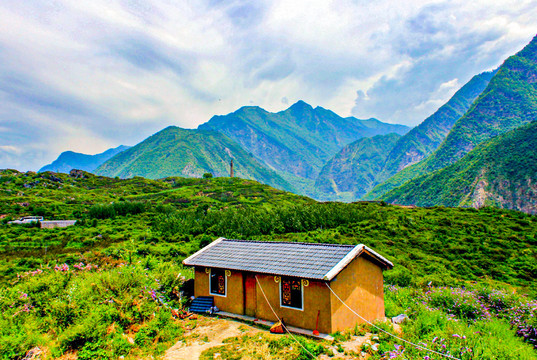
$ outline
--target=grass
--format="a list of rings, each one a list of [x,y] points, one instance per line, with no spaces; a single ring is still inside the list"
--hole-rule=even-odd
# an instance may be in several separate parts
[[[426,343],[428,347],[446,349],[467,359],[483,358],[532,359],[537,353],[532,349],[534,336],[537,263],[536,237],[537,222],[535,217],[518,212],[490,208],[480,209],[424,208],[408,209],[377,203],[319,203],[247,180],[223,178],[203,179],[169,178],[157,181],[138,178],[123,180],[86,175],[79,180],[60,174],[41,174],[1,171],[0,212],[3,216],[0,236],[0,359],[22,358],[35,345],[46,350],[48,359],[73,351],[82,359],[135,358],[160,355],[177,341],[185,338],[185,330],[205,320],[179,320],[171,309],[183,309],[186,303],[191,270],[182,268],[181,261],[219,236],[272,241],[295,241],[351,244],[364,243],[384,255],[397,266],[386,273],[386,312],[390,316],[406,313],[411,320],[403,325],[401,336],[416,343]],[[206,358],[219,353],[221,358],[305,358],[295,343],[284,337],[274,339],[243,334],[204,354]],[[44,214],[49,218],[76,218],[78,225],[60,229],[44,229],[28,226],[7,226],[6,221],[23,216]],[[413,348],[396,349],[400,344],[379,334],[379,351],[364,349],[377,359],[393,356],[422,360],[426,354]],[[332,344],[301,338],[301,342],[313,351],[329,355],[351,336],[349,331]],[[368,327],[356,327],[351,335],[372,331]]]

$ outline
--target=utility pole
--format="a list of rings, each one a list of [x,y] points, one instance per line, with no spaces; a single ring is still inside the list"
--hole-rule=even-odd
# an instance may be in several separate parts
[[[234,168],[233,159],[231,159],[230,166],[230,177],[233,178],[234,176]]]

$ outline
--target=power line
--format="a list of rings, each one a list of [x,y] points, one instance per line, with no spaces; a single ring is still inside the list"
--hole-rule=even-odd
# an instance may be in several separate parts
[[[457,360],[461,360],[461,359],[445,354],[429,349],[413,343],[388,332],[385,330],[375,325],[366,319],[361,316],[357,313],[344,302],[333,290],[327,282],[325,284],[339,301],[352,312],[361,319],[370,325],[384,333],[399,340],[409,344],[419,349],[427,351],[452,359]]]
[[[284,328],[289,334],[293,339],[295,341],[313,358],[316,358],[316,356],[312,354],[309,350],[300,343],[287,328],[283,322],[278,316],[272,306],[268,300],[258,279],[256,275],[255,277],[256,281],[259,286],[263,296],[273,313]]]

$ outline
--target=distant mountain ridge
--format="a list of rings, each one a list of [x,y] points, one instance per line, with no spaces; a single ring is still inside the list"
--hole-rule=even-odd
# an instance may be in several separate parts
[[[139,176],[155,179],[170,176],[178,176],[201,177],[206,171],[216,176],[229,176],[229,161],[233,158],[235,162],[235,175],[259,181],[281,189],[311,196],[315,179],[324,164],[344,146],[360,138],[391,133],[403,134],[409,131],[409,127],[402,125],[384,123],[375,119],[360,120],[353,117],[343,118],[331,111],[320,107],[314,108],[303,101],[299,101],[287,109],[273,114],[259,107],[247,106],[227,115],[213,117],[206,123],[193,130],[183,129],[171,126],[149,137],[135,146],[110,158],[87,170],[103,176],[118,176],[124,178]]]
[[[127,178],[135,176],[140,176],[151,179],[156,179],[173,176],[202,177],[204,173],[210,173],[215,176],[225,177],[230,175],[230,160],[234,159],[235,171],[235,176],[247,179],[252,179],[283,189],[293,190],[293,186],[280,177],[277,173],[261,164],[235,142],[223,134],[215,131],[184,129],[174,126],[170,126],[144,140],[138,144],[110,159],[96,169],[96,174],[105,176]]]
[[[453,164],[441,169],[414,179],[399,188],[394,189],[380,199],[390,202],[401,204],[411,204],[422,206],[442,205],[447,206],[465,206],[478,208],[484,206],[496,206],[502,208],[518,210],[533,214],[537,214],[537,121],[503,134],[479,145],[462,158]]]
[[[222,116],[215,116],[206,123],[200,125],[197,129],[213,130],[221,132],[238,142],[244,149],[250,152],[259,160],[271,168],[281,172],[302,178],[314,180],[324,164],[344,146],[360,138],[391,133],[404,134],[410,130],[408,126],[383,123],[375,119],[361,120],[351,117],[343,118],[331,111],[320,107],[314,108],[303,101],[299,101],[287,109],[276,113],[272,113],[258,107],[244,107],[232,113]]]
[[[360,199],[376,186],[406,167],[423,159],[435,150],[445,138],[455,123],[470,107],[472,103],[487,86],[494,72],[485,72],[475,76],[452,96],[450,100],[420,124],[401,137],[397,138],[395,143],[390,141],[384,144],[370,141],[366,141],[360,144],[357,142],[346,146],[331,159],[327,163],[316,180],[315,185],[315,196],[321,199],[348,201],[355,201]],[[326,170],[327,166],[331,170]]]
[[[124,145],[117,146],[119,147],[109,149],[99,154],[91,155],[84,154],[71,151],[67,151],[60,154],[59,157],[50,164],[43,166],[38,172],[52,171],[53,172],[69,173],[73,169],[77,169],[92,172],[100,165],[117,154],[131,147]]]
[[[346,146],[324,165],[315,183],[315,194],[319,199],[325,200],[356,201],[369,191],[376,183],[376,176],[382,170],[388,155],[393,147],[402,136],[392,133],[385,135],[379,135],[369,138],[362,138]]]
[[[487,141],[494,137],[533,121],[537,120],[537,35],[527,46],[518,53],[504,61],[483,92],[473,104],[466,114],[457,121],[449,134],[439,148],[428,157],[418,163],[406,168],[373,189],[365,198],[377,198],[415,178],[452,164],[461,158],[482,142]]]
[[[430,116],[417,126],[412,129],[397,142],[388,156],[382,174],[379,178],[386,179],[408,166],[420,161],[429,155],[440,146],[458,119],[465,114],[475,100],[486,88],[496,71],[488,71],[475,76],[452,96],[449,101],[438,109],[434,114]]]

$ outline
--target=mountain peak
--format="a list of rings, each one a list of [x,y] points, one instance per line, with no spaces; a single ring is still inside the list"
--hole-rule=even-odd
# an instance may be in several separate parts
[[[289,107],[288,110],[295,111],[307,111],[305,110],[312,111],[313,109],[313,107],[307,103],[302,100],[299,100],[294,104]]]
[[[99,165],[130,147],[125,145],[121,145],[117,147],[109,149],[101,153],[93,155],[84,154],[71,151],[62,152],[57,159],[50,164],[43,166],[38,172],[50,171],[57,172],[67,173],[74,168],[90,172],[93,172]]]

